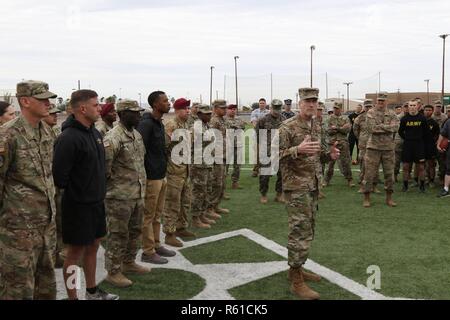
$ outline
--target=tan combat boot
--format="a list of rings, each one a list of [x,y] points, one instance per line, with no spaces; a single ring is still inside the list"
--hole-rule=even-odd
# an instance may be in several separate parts
[[[201,221],[200,217],[196,216],[198,217],[193,217],[192,222],[192,226],[196,228],[203,229],[209,229],[212,227],[208,224],[206,224]]]
[[[116,287],[123,288],[131,286],[133,283],[132,281],[127,278],[120,272],[113,274],[109,274],[108,272],[107,278],[106,276],[105,281],[112,285]]]
[[[165,237],[165,244],[175,247],[183,247],[183,243],[177,239],[174,233],[167,233]]]
[[[218,220],[222,218],[222,216],[215,212],[214,211],[213,209],[209,209],[206,214],[206,217],[209,219]]]
[[[133,262],[131,263],[124,263],[122,267],[123,274],[124,273],[145,274],[150,273],[151,271],[151,269],[137,264],[138,263]]]
[[[375,184],[373,187],[373,192],[377,194],[380,194],[381,192],[377,187]]]
[[[386,192],[386,204],[391,207],[395,207],[398,205],[393,201],[392,196],[392,192]]]
[[[175,233],[176,236],[184,238],[195,238],[196,236],[196,234],[184,228],[180,229],[177,229]]]
[[[360,189],[359,187],[358,193],[364,193],[364,188],[362,184],[360,184]]]
[[[367,208],[371,206],[370,199],[370,193],[364,193],[364,196],[363,207]]]
[[[229,214],[230,212],[230,210],[228,209],[222,208],[216,207],[218,208],[214,208],[214,211],[219,214]]]
[[[303,275],[304,280],[307,281],[317,282],[321,281],[321,277],[318,275],[312,273],[306,272],[304,268],[302,268],[301,271]],[[292,281],[292,274],[295,269],[291,268],[290,269],[288,273],[288,280],[291,281]]]
[[[291,292],[296,295],[302,299],[307,300],[315,300],[320,299],[320,295],[316,292],[307,286],[301,268],[290,268],[293,269],[290,273],[291,277]]]
[[[261,196],[260,201],[261,204],[267,204],[268,202],[268,200],[266,196]]]
[[[216,224],[215,220],[209,219],[205,216],[207,215],[203,216],[203,214],[200,218],[201,221],[205,224],[211,225]]]
[[[222,198],[224,199],[222,200],[230,200],[230,198],[229,194],[224,194]]]
[[[277,194],[274,200],[275,202],[284,203],[285,203],[285,201],[282,193],[277,193]]]

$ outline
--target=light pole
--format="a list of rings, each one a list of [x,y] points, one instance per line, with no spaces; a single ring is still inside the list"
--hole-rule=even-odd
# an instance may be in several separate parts
[[[429,83],[430,79],[426,79],[424,80],[427,84],[427,104],[430,104],[429,87]]]
[[[139,104],[140,108],[142,108],[142,104],[141,100],[142,94],[140,93],[138,93],[139,97]]]
[[[121,94],[122,88],[119,88],[119,100],[121,100]]]
[[[238,82],[237,65],[237,59],[239,59],[239,56],[234,56],[235,66],[235,78],[236,94],[236,104],[239,110],[239,106],[238,89]]]
[[[353,83],[351,82],[344,82],[343,84],[347,86],[347,111],[349,111],[349,86]]]
[[[442,72],[442,90],[441,94],[442,108],[442,112],[444,112],[444,97],[445,91],[444,93],[445,73],[445,43],[446,37],[450,34],[443,34],[438,36],[443,39],[443,53]]]
[[[212,91],[213,75],[213,69],[216,67],[212,66],[210,68],[211,73],[210,74],[210,107],[212,104]]]
[[[310,86],[312,89],[313,85],[313,51],[317,48],[313,45],[310,47],[311,51],[311,63],[310,80]]]

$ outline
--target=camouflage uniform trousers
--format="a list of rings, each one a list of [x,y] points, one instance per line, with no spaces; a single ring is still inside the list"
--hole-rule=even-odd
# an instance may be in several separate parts
[[[259,178],[259,190],[262,196],[266,196],[268,192],[269,188],[269,184],[271,176],[269,175],[261,175],[260,173]],[[280,169],[277,173],[277,178],[276,182],[275,189],[277,193],[282,193],[282,180],[281,171]]]
[[[105,269],[111,274],[115,274],[121,271],[122,263],[128,264],[135,262],[136,255],[140,246],[141,242],[144,208],[144,199],[133,199],[127,200],[105,199],[105,206],[107,214],[108,231],[105,255]]]
[[[166,196],[163,214],[163,229],[164,233],[175,233],[177,230],[187,228],[189,224],[188,216],[187,215],[190,210],[191,202],[191,184],[188,174],[180,175],[167,174],[167,183]]]
[[[381,150],[367,149],[364,160],[365,162],[365,173],[363,183],[365,193],[369,193],[373,191],[373,186],[376,185],[378,178],[378,174],[380,163],[381,163],[383,169],[385,186],[385,190],[391,193],[393,192],[394,180],[395,154],[394,150]]]
[[[209,207],[215,209],[217,208],[224,195],[225,187],[225,164],[214,164],[212,169],[211,186],[211,192],[209,198]]]
[[[0,300],[56,300],[56,282],[54,270],[54,262],[53,258],[55,250],[56,238],[56,227],[53,220],[47,227],[36,229],[29,229],[25,230],[21,229],[11,230],[0,228]]]
[[[191,172],[192,194],[192,200],[191,213],[193,217],[197,217],[204,216],[210,206],[209,203],[209,196],[212,190],[211,188],[212,174],[212,168],[197,166],[193,165],[191,168]]]
[[[365,173],[365,169],[366,167],[365,162],[365,158],[366,150],[367,150],[366,146],[361,146],[360,144],[359,149],[360,169],[359,180],[359,184],[362,184],[364,179]],[[376,186],[380,181],[378,172],[379,170],[379,166],[376,171],[377,173],[377,175],[375,179],[375,182],[374,186]]]
[[[240,173],[241,165],[239,164],[237,164],[237,158],[238,150],[236,147],[234,150],[234,162],[232,166],[233,168],[233,170],[231,174],[231,179],[232,183],[236,183],[239,182],[240,177]],[[228,177],[229,172],[230,164],[227,164],[226,167],[226,174]]]
[[[288,265],[295,268],[301,267],[306,262],[315,233],[315,225],[318,208],[318,191],[285,191],[284,194],[288,216],[289,233],[288,236]]]
[[[342,166],[342,172],[344,176],[347,180],[352,180],[351,161],[348,141],[342,140],[344,141],[338,141],[337,148],[341,151],[341,155],[338,161],[339,161]],[[328,169],[326,173],[325,180],[326,183],[330,182],[334,174],[334,166],[336,162],[336,160],[331,160],[328,165]]]

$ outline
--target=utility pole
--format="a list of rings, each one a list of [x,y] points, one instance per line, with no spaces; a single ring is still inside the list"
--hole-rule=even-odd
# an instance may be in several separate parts
[[[326,72],[326,99],[328,99],[328,75]]]
[[[273,75],[271,72],[270,77],[271,93],[271,102],[273,99]]]
[[[81,88],[81,83],[79,79],[78,81],[78,90],[82,89]]]
[[[313,52],[316,48],[313,44],[310,48],[311,52],[311,63],[310,80],[310,86],[312,89],[313,85]]]
[[[430,104],[430,100],[429,89],[429,83],[430,79],[426,79],[424,80],[427,84],[427,104]]]
[[[344,82],[343,84],[347,86],[347,111],[349,111],[349,86],[354,83],[350,82]]]
[[[448,35],[449,34],[443,34],[438,37],[441,37],[443,40],[443,53],[442,72],[442,88],[441,95],[442,107],[442,111],[443,113],[445,109],[444,107],[444,103],[445,85],[445,42]]]
[[[235,66],[235,83],[236,89],[235,87],[236,91],[236,104],[239,111],[239,106],[238,89],[238,82],[237,65],[237,59],[239,59],[239,56],[234,56]]]
[[[210,73],[211,71],[210,76],[210,107],[212,104],[212,92],[213,76],[213,72],[214,66],[211,66],[210,69]]]

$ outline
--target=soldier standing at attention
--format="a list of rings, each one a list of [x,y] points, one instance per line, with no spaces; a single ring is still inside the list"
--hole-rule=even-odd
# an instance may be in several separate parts
[[[0,127],[0,300],[26,300],[39,299],[52,300],[56,299],[56,284],[53,259],[55,240],[55,194],[51,163],[53,155],[53,140],[49,129],[41,120],[47,116],[50,104],[49,99],[58,97],[49,90],[48,84],[40,81],[25,81],[17,84],[17,96],[21,111],[21,115]]]
[[[199,120],[198,113],[198,109],[200,105],[201,104],[196,102],[194,103],[193,103],[189,114],[188,116],[187,123],[189,128],[192,128],[195,122],[195,121]]]
[[[232,189],[243,189],[239,186],[240,172],[241,165],[237,163],[238,158],[238,154],[242,152],[243,147],[241,139],[236,138],[234,141],[233,152],[234,152],[234,156],[233,171],[231,175]],[[245,131],[245,126],[246,124],[244,120],[237,116],[237,105],[232,104],[228,106],[228,111],[226,119],[227,129],[231,129],[236,131],[241,130]],[[228,169],[229,165],[227,165],[227,173]]]
[[[356,110],[349,115],[348,117],[350,121],[351,125],[351,129],[348,138],[349,143],[350,159],[352,159],[353,151],[356,144],[357,150],[357,156],[355,161],[352,161],[352,164],[356,165],[358,163],[359,157],[359,150],[357,137],[355,137],[353,126],[354,125],[354,121],[359,114],[361,114],[362,110],[362,105],[358,103]]]
[[[284,100],[285,107],[284,105],[284,111],[282,113],[282,117],[283,115],[284,119],[288,119],[294,117],[295,115],[295,114],[291,109],[292,105],[292,101],[291,99],[288,99]]]
[[[399,181],[398,180],[398,176],[400,171],[401,157],[403,145],[403,140],[397,132],[395,135],[395,160],[394,177],[395,182]],[[401,118],[406,114],[404,114],[402,105],[397,105],[395,108],[395,114],[400,122]]]
[[[375,107],[368,111],[367,116],[367,128],[369,136],[365,158],[365,174],[363,183],[364,187],[364,198],[363,207],[371,207],[370,198],[370,194],[373,190],[373,186],[376,181],[378,174],[378,169],[381,162],[383,167],[386,195],[386,204],[391,207],[395,207],[396,203],[392,199],[394,180],[395,152],[394,154],[394,135],[397,131],[399,127],[399,122],[395,113],[387,109],[387,93],[380,92],[377,99],[377,103]]]
[[[267,104],[265,99],[261,98],[258,103],[258,108],[256,108],[252,111],[250,120],[254,128],[256,125],[259,119],[263,117],[269,113],[269,110],[266,108]],[[258,160],[253,169],[252,176],[253,177],[257,177],[259,169]],[[256,152],[259,153],[259,151],[257,148]]]
[[[167,184],[165,204],[163,214],[164,221],[163,228],[165,235],[165,243],[175,247],[182,247],[184,244],[175,237],[195,237],[195,234],[187,230],[189,223],[187,215],[189,213],[191,205],[191,186],[189,176],[190,169],[187,162],[178,164],[174,162],[173,156],[185,157],[187,155],[171,155],[173,148],[180,142],[180,137],[173,136],[176,130],[180,130],[176,134],[182,134],[182,142],[190,141],[190,131],[187,123],[190,101],[183,98],[174,101],[173,107],[175,110],[175,117],[165,125],[168,161],[167,174]]]
[[[341,114],[342,107],[342,103],[336,102],[334,104],[334,114],[331,115],[328,121],[327,127],[327,131],[329,139],[329,146],[333,145],[337,142],[338,149],[342,152],[339,160],[341,164],[344,176],[348,182],[348,187],[354,187],[352,176],[351,165],[351,161],[348,140],[348,134],[351,129],[351,124],[349,118]],[[334,173],[334,166],[336,161],[331,160],[329,163],[327,172],[325,178],[325,185],[329,185]]]
[[[72,93],[71,102],[73,113],[62,126],[62,132],[55,144],[52,170],[56,187],[62,190],[62,229],[63,241],[67,247],[67,256],[64,262],[63,275],[69,300],[77,300],[77,290],[71,278],[78,273],[73,268],[82,257],[86,284],[86,300],[118,300],[118,296],[109,294],[97,287],[96,282],[97,252],[101,241],[106,234],[106,220],[104,203],[106,191],[105,152],[101,135],[95,128],[94,123],[98,120],[100,111],[97,92],[90,90],[79,90]]]
[[[190,173],[192,185],[192,205],[191,209],[192,219],[192,225],[196,228],[207,229],[211,228],[210,221],[207,217],[208,216],[209,200],[212,189],[212,177],[213,163],[208,163],[204,155],[205,153],[205,148],[212,143],[213,136],[211,132],[208,131],[212,113],[210,106],[206,105],[199,105],[198,116],[200,121],[196,121],[194,125],[193,132],[195,139],[194,138],[192,144],[194,151],[193,164],[192,164]],[[196,148],[200,150],[197,158],[195,152]]]
[[[316,120],[319,124],[321,130],[320,133],[321,139],[321,143],[325,146],[327,146],[326,135],[324,125],[325,127],[323,116],[324,104],[321,102],[318,103],[317,112],[315,118]],[[322,191],[322,183],[324,174],[324,170],[326,162],[322,158],[321,161],[317,163],[318,169],[319,174],[320,172],[318,187],[319,185],[319,199],[325,198],[325,194]]]
[[[101,117],[102,118],[98,120],[95,125],[97,130],[101,133],[102,137],[104,137],[108,131],[110,131],[113,127],[113,125],[117,118],[117,114],[114,105],[114,103],[108,103],[104,105],[103,105],[100,113]]]
[[[161,217],[165,203],[167,184],[166,171],[167,173],[167,160],[165,135],[165,129],[162,120],[163,115],[169,112],[170,108],[170,102],[166,94],[161,91],[155,91],[150,94],[148,98],[148,102],[152,109],[152,112],[145,112],[137,128],[143,139],[146,150],[145,159],[145,168],[147,176],[147,183],[145,201],[145,209],[142,236],[142,262],[157,264],[165,264],[169,261],[164,257],[173,257],[177,253],[160,245]]]
[[[141,135],[135,129],[139,123],[141,109],[137,101],[124,99],[117,103],[117,112],[119,116],[119,124],[107,133],[104,140],[106,164],[107,190],[105,203],[108,220],[108,232],[105,256],[105,268],[108,273],[105,281],[117,287],[127,287],[132,285],[132,281],[127,278],[123,273],[144,274],[150,272],[150,269],[137,265],[135,261],[140,244],[144,210],[144,202],[146,186],[146,174],[144,165],[145,149]]]
[[[52,135],[55,141],[61,132],[61,128],[57,125],[58,113],[62,113],[61,112],[56,106],[57,105],[50,103],[49,115],[42,120],[45,122],[49,127],[50,125]]]
[[[319,299],[320,295],[308,287],[305,281],[320,281],[320,276],[306,272],[303,267],[308,257],[314,234],[318,200],[318,180],[320,175],[317,164],[321,160],[338,159],[340,152],[336,147],[337,142],[327,151],[321,143],[320,126],[314,118],[317,112],[318,96],[319,90],[315,88],[300,88],[299,92],[300,100],[300,111],[298,115],[285,121],[280,128],[280,163],[283,181],[283,188],[288,216],[289,231],[288,242],[288,263],[290,267],[289,276],[291,283],[291,292],[303,299]]]
[[[226,113],[227,104],[225,100],[217,100],[213,102],[214,110],[214,114],[211,120],[210,125],[211,128],[216,129],[220,132],[223,140],[222,149],[223,156],[222,163],[215,163],[213,167],[212,192],[210,198],[210,206],[209,210],[219,214],[225,214],[230,213],[228,209],[219,208],[219,204],[223,198],[225,189],[225,181],[226,177],[225,175],[226,153],[226,125],[224,117]],[[219,148],[221,146],[216,146]]]
[[[434,100],[434,110],[432,118],[434,120],[438,123],[440,129],[442,129],[444,123],[447,119],[447,115],[443,113],[442,112],[442,104],[440,100],[436,100],[435,102]],[[438,174],[439,182],[441,185],[444,183],[445,169],[445,154],[443,153],[438,153],[437,155],[438,169]]]
[[[271,102],[270,109],[270,113],[258,120],[255,128],[257,135],[258,147],[260,143],[264,143],[261,136],[265,129],[265,138],[267,145],[267,157],[271,157],[271,143],[276,130],[280,127],[281,123],[285,120],[281,113],[282,103],[279,99],[275,99]],[[261,196],[260,203],[267,204],[267,193],[269,189],[270,175],[262,175],[260,172],[259,177],[259,189]],[[282,181],[281,172],[279,169],[277,173],[276,190],[277,194],[274,201],[283,203],[284,201],[282,195]],[[259,163],[259,168],[269,168],[271,164],[263,164]]]

